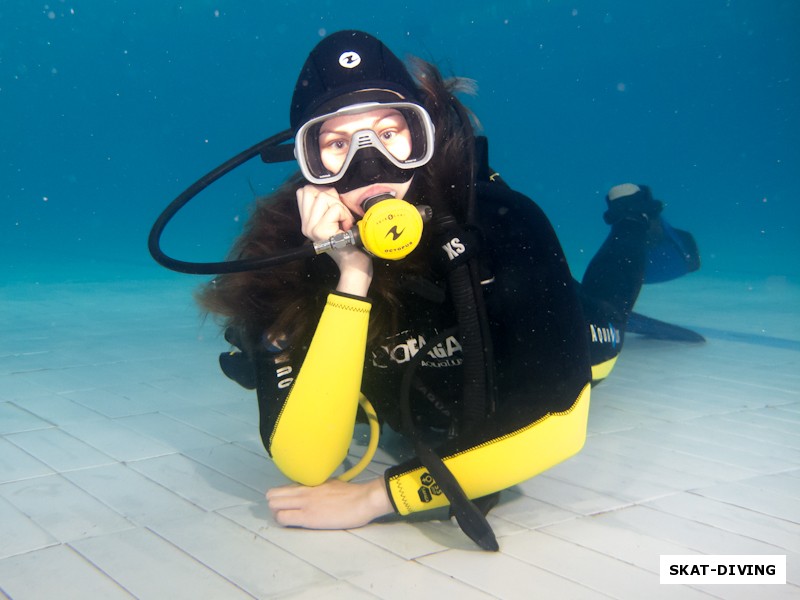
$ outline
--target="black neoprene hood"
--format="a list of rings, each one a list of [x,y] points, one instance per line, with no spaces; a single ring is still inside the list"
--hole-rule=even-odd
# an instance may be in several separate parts
[[[309,119],[338,109],[353,103],[356,96],[360,102],[382,102],[404,100],[417,103],[417,87],[406,67],[380,40],[364,32],[351,30],[334,33],[322,40],[310,53],[297,80],[290,109],[290,123],[294,132]]]

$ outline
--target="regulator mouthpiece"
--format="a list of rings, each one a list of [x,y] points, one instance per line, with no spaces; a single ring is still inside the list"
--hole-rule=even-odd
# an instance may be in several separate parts
[[[362,205],[366,211],[363,217],[352,230],[334,236],[324,242],[318,242],[313,246],[317,254],[351,245],[363,246],[366,251],[379,258],[387,260],[401,260],[410,254],[418,245],[422,235],[423,223],[431,219],[432,212],[429,206],[415,206],[390,194],[382,194],[367,199]]]

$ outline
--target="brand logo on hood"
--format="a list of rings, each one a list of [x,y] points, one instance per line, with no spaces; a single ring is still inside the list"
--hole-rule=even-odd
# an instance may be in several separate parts
[[[359,54],[353,51],[346,51],[340,55],[339,59],[339,63],[342,67],[350,69],[357,67],[361,62],[361,58]]]

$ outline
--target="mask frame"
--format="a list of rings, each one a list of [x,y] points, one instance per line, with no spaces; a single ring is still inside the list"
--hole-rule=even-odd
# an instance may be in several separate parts
[[[295,136],[294,154],[303,175],[311,184],[330,186],[344,178],[348,170],[357,159],[358,152],[371,148],[378,152],[393,166],[404,171],[418,168],[428,163],[433,156],[435,144],[435,128],[429,114],[422,106],[409,102],[368,102],[346,106],[336,111],[315,117],[302,125],[298,130]],[[369,128],[356,131],[351,135],[348,151],[339,170],[334,174],[324,166],[319,147],[319,130],[326,121],[336,118],[356,115],[379,109],[393,109],[398,111],[406,121],[411,136],[411,155],[406,159],[398,159],[380,140],[377,133]]]

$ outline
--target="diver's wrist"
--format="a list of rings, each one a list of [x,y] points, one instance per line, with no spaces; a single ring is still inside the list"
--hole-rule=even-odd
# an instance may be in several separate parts
[[[371,273],[367,273],[359,269],[349,269],[341,272],[337,286],[336,291],[341,293],[363,297],[367,296],[372,279]]]
[[[380,477],[370,481],[365,484],[368,490],[368,501],[370,508],[371,518],[375,519],[394,512],[394,507],[382,477]]]

